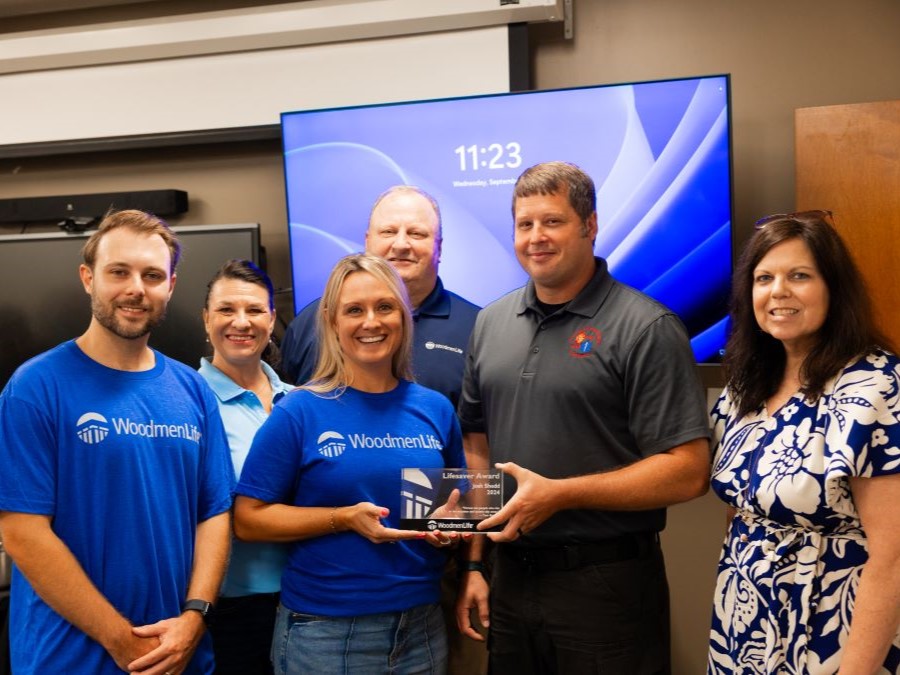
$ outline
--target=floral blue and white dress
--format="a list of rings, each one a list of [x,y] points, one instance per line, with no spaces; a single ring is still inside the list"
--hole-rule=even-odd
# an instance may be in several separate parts
[[[708,673],[719,675],[766,673],[815,675],[836,673],[848,635],[856,591],[867,557],[867,544],[849,488],[849,477],[872,477],[900,472],[900,361],[895,355],[879,350],[852,363],[827,384],[820,400],[810,404],[798,393],[771,417],[764,407],[739,419],[726,389],[712,411],[716,448],[711,486],[723,501],[738,510],[730,525],[719,562],[711,628]],[[900,673],[900,636],[898,632],[881,673]]]

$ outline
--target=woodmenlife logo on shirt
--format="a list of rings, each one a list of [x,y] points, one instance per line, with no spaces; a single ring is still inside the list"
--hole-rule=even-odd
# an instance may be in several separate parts
[[[345,435],[333,430],[328,430],[319,435],[317,442],[319,454],[325,457],[332,458],[340,456],[346,449],[348,444],[351,448],[374,449],[388,449],[392,448],[405,449],[429,449],[443,451],[443,445],[439,439],[431,434],[420,434],[413,436],[404,436],[394,435],[390,433],[378,436],[358,433],[353,433]]]
[[[169,423],[159,423],[152,420],[144,420],[136,421],[129,418],[117,417],[112,417],[111,421],[101,414],[96,412],[89,412],[82,415],[76,423],[76,433],[79,439],[88,444],[96,444],[105,440],[111,432],[119,436],[134,436],[146,438],[173,438],[184,439],[199,444],[202,434],[196,425],[188,423],[175,424]]]

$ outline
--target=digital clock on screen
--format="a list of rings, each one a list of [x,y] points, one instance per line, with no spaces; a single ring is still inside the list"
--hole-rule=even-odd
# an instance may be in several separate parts
[[[494,143],[484,146],[480,146],[476,144],[459,146],[454,149],[454,153],[458,156],[460,171],[473,171],[481,169],[493,170],[502,169],[516,169],[522,165],[521,146],[518,142],[509,142],[505,144]]]

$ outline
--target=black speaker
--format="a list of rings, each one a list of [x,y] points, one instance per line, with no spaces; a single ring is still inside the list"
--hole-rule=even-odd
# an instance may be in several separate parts
[[[0,199],[0,223],[48,222],[79,218],[86,219],[100,218],[109,210],[135,209],[151,213],[158,216],[169,216],[183,213],[188,210],[188,196],[186,191],[170,189],[156,190],[22,198],[8,199]]]

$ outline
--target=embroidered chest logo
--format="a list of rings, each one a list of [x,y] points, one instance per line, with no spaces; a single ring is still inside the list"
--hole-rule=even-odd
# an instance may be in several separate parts
[[[587,356],[598,347],[601,341],[601,332],[597,329],[593,327],[588,327],[577,330],[568,340],[569,354],[575,358],[582,358]]]
[[[462,355],[464,353],[462,349],[458,347],[450,346],[434,342],[429,340],[430,341],[425,342],[425,348],[430,351],[433,350],[441,350],[450,352]]]

